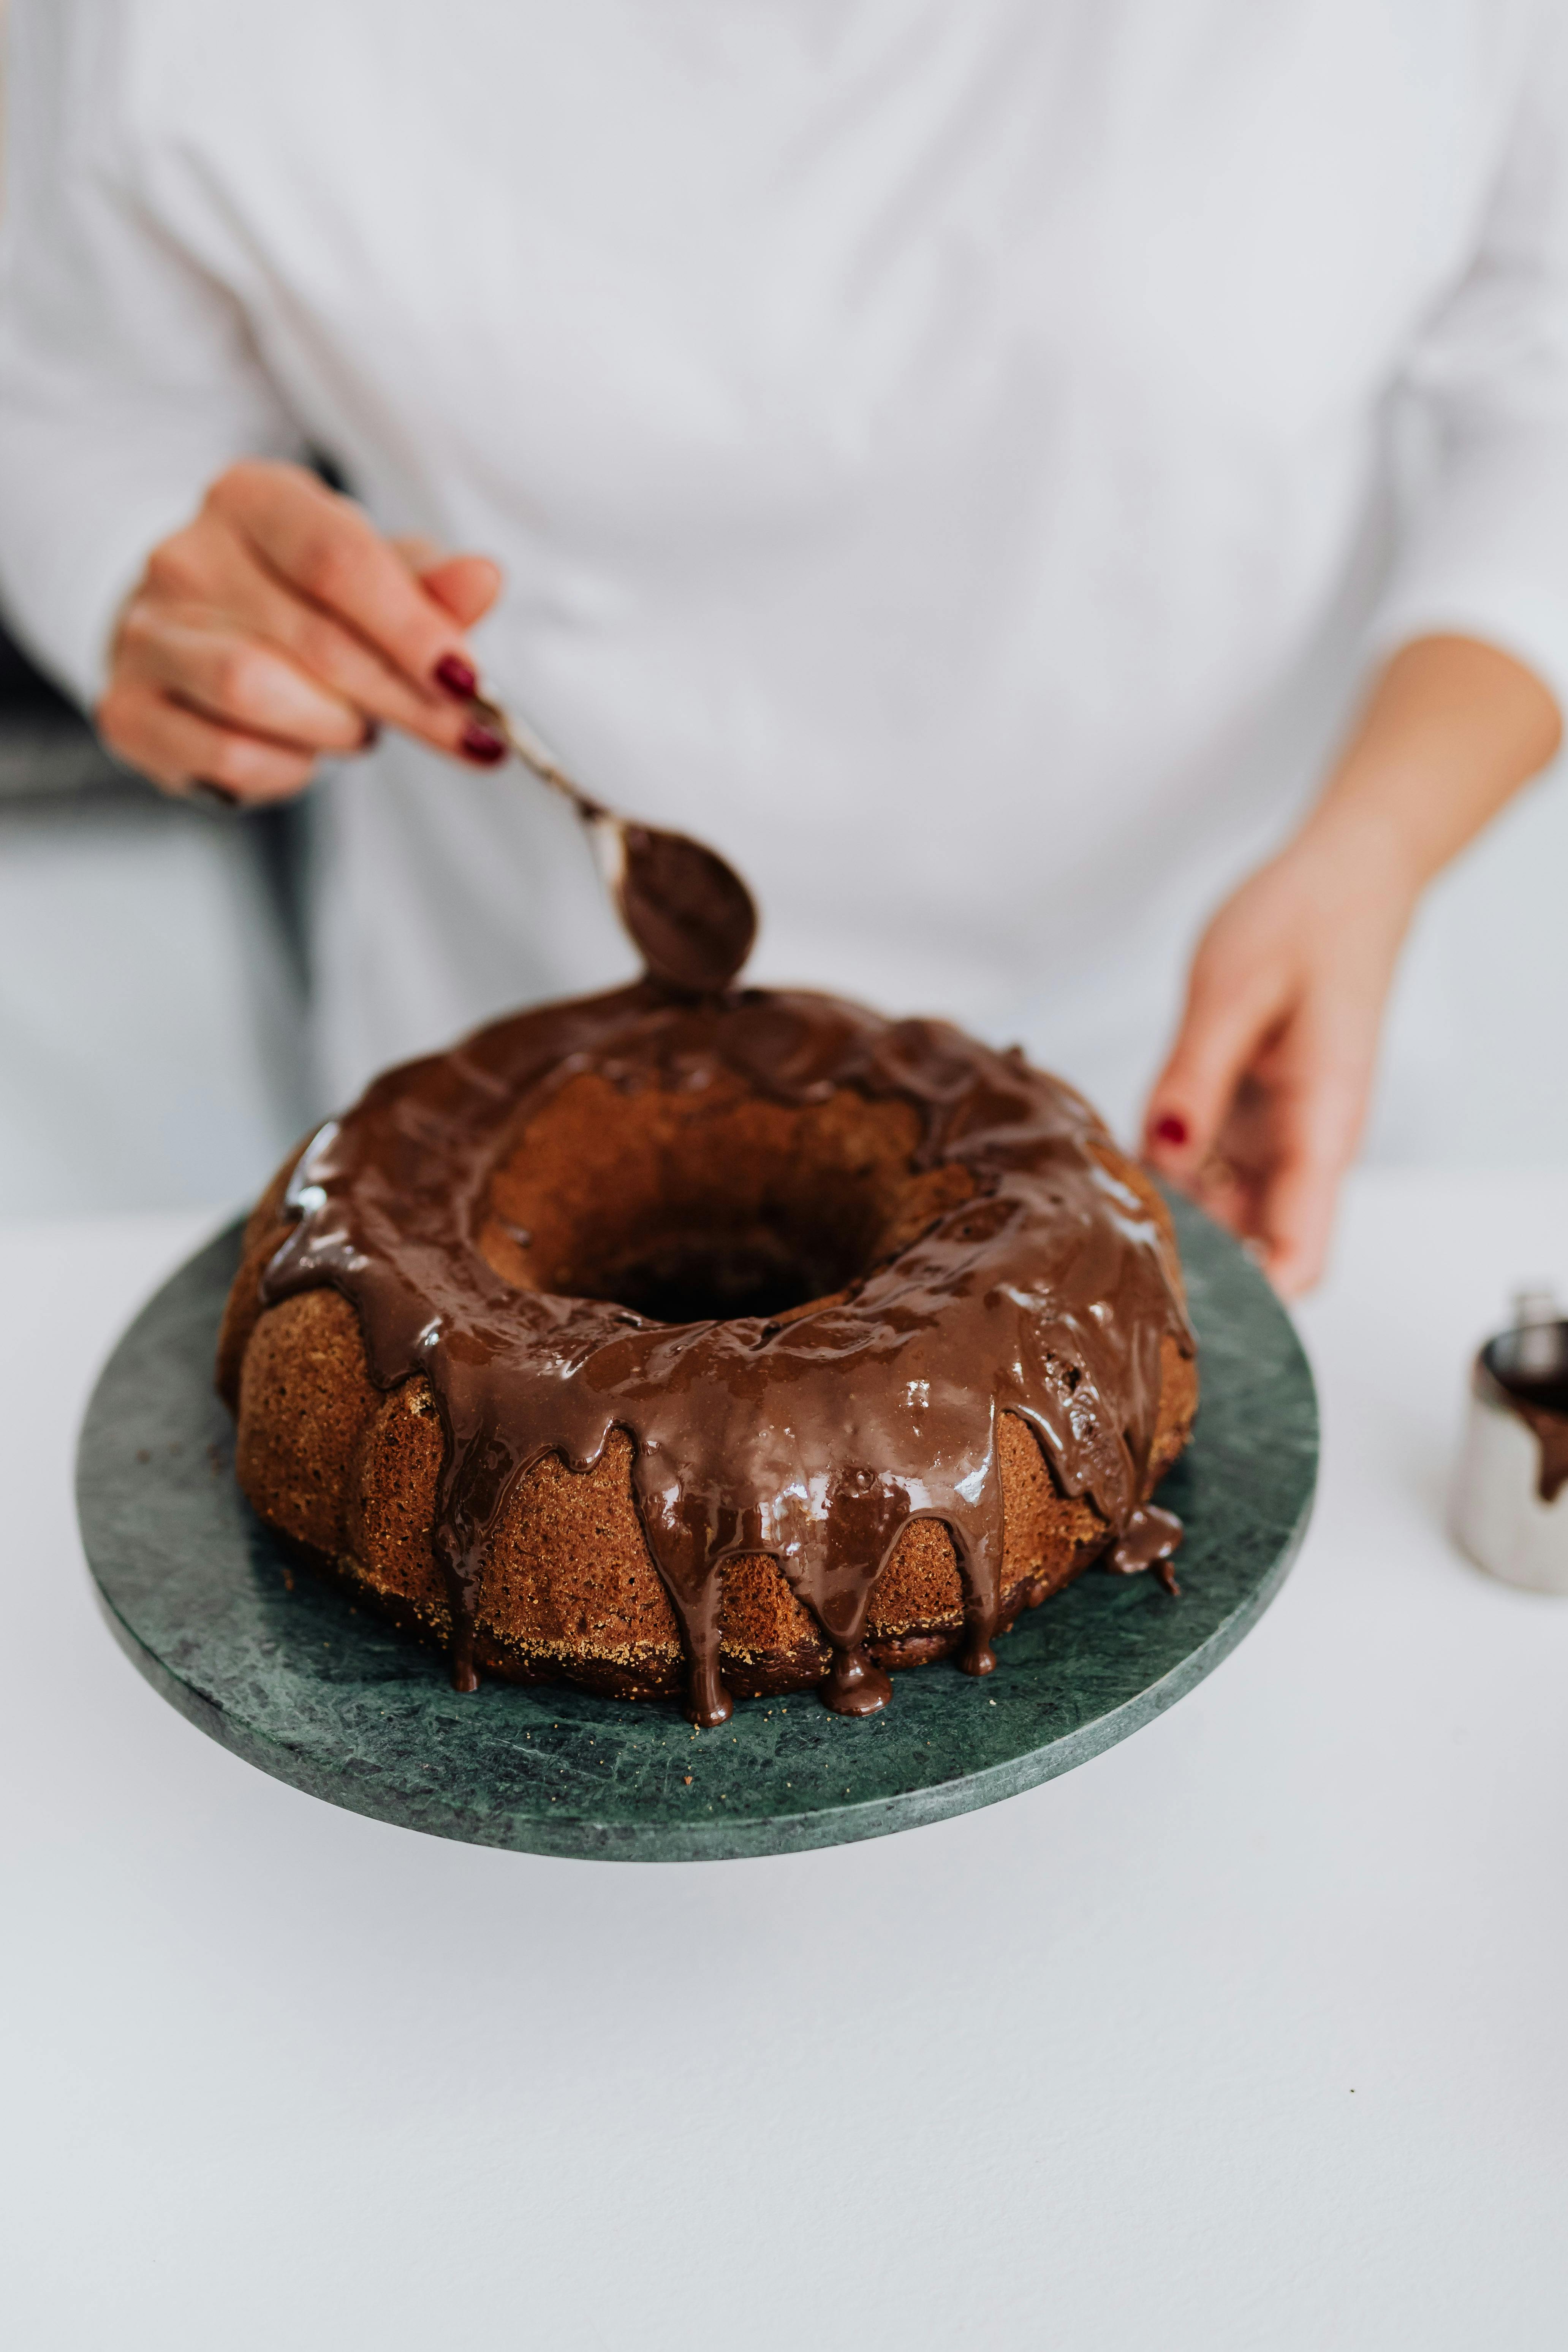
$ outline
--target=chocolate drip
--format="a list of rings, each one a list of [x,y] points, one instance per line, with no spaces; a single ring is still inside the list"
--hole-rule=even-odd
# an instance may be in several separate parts
[[[1109,1526],[1113,1565],[1126,1573],[1169,1558],[1180,1525],[1146,1504],[1165,1333],[1192,1345],[1148,1204],[1116,1173],[1104,1130],[1082,1098],[1013,1054],[998,1055],[941,1022],[889,1022],[830,997],[752,991],[688,1002],[647,982],[608,995],[535,1009],[482,1031],[451,1053],[392,1070],[302,1154],[289,1195],[300,1221],[262,1278],[266,1303],[330,1283],[356,1307],[373,1380],[386,1390],[419,1372],[428,1379],[446,1428],[435,1540],[450,1601],[454,1680],[472,1688],[475,1611],[489,1548],[513,1481],[547,1454],[591,1468],[616,1426],[632,1437],[634,1500],[687,1649],[692,1720],[712,1726],[731,1712],[720,1671],[721,1567],[738,1553],[771,1554],[832,1648],[821,1695],[831,1708],[862,1714],[886,1702],[890,1687],[861,1647],[872,1586],[912,1518],[940,1519],[954,1542],[964,1596],[963,1669],[988,1674],[1005,1595],[997,1415],[1012,1410],[1035,1429],[1064,1494],[1090,1499]],[[923,1130],[915,1167],[953,1171],[965,1197],[935,1215],[918,1237],[834,1293],[781,1314],[662,1322],[617,1302],[519,1287],[480,1249],[493,1174],[557,1091],[588,1073],[625,1093],[729,1084],[788,1106],[823,1105],[842,1090],[915,1107]]]
[[[1184,1536],[1182,1523],[1175,1515],[1152,1505],[1145,1505],[1134,1511],[1127,1527],[1109,1550],[1106,1565],[1115,1573],[1134,1574],[1153,1568],[1166,1590],[1174,1596],[1179,1591],[1170,1562]]]
[[[1568,1322],[1558,1322],[1500,1335],[1482,1350],[1481,1361],[1506,1403],[1533,1432],[1539,1449],[1538,1493],[1544,1503],[1552,1504],[1568,1481]],[[1524,1360],[1527,1347],[1535,1360]]]

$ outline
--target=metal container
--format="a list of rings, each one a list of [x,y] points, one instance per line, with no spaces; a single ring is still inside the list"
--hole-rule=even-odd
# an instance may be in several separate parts
[[[1515,1297],[1513,1324],[1481,1348],[1472,1370],[1465,1437],[1453,1496],[1451,1522],[1456,1539],[1476,1563],[1498,1578],[1537,1591],[1568,1594],[1568,1483],[1559,1483],[1562,1460],[1568,1459],[1568,1414],[1543,1410],[1541,1399],[1568,1386],[1568,1320],[1551,1292],[1534,1289]]]

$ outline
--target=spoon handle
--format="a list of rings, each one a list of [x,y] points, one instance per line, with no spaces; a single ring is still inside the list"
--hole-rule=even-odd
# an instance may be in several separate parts
[[[473,708],[502,733],[515,754],[538,778],[568,799],[584,819],[593,820],[605,814],[601,803],[576,783],[529,724],[486,692],[472,697]]]

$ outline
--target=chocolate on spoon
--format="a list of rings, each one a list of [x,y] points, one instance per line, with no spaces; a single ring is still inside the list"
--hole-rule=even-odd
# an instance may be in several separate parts
[[[501,734],[526,768],[568,800],[588,829],[614,903],[652,979],[698,995],[722,992],[741,971],[755,940],[758,915],[750,892],[734,870],[713,850],[690,837],[624,818],[582,789],[526,724],[487,694],[472,697],[474,712]]]

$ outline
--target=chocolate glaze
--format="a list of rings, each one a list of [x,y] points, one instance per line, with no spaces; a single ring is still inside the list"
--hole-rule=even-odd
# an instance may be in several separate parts
[[[1193,1346],[1150,1210],[1109,1162],[1109,1138],[1085,1102],[1059,1082],[936,1021],[890,1022],[825,995],[751,991],[689,1002],[647,982],[608,995],[546,1006],[494,1024],[451,1052],[390,1071],[301,1155],[289,1194],[299,1223],[263,1276],[265,1303],[328,1283],[356,1307],[373,1379],[384,1389],[422,1372],[433,1388],[447,1434],[434,1541],[449,1592],[455,1683],[472,1689],[475,1608],[492,1533],[512,1481],[548,1453],[586,1470],[617,1425],[632,1437],[634,1499],[687,1648],[690,1717],[713,1726],[731,1712],[719,1668],[720,1563],[733,1553],[771,1553],[832,1647],[822,1695],[830,1708],[861,1714],[886,1703],[891,1686],[860,1646],[871,1587],[911,1519],[933,1517],[952,1532],[964,1591],[963,1669],[988,1674],[1004,1597],[997,1415],[1015,1411],[1036,1431],[1064,1494],[1090,1498],[1108,1524],[1111,1566],[1129,1573],[1169,1558],[1180,1523],[1146,1504],[1165,1333]],[[916,1166],[960,1165],[973,1189],[889,1261],[868,1268],[840,1293],[783,1317],[661,1323],[616,1303],[515,1288],[479,1252],[491,1172],[557,1087],[590,1071],[622,1089],[702,1086],[724,1072],[781,1103],[811,1105],[844,1087],[914,1105],[923,1124]]]
[[[1127,1527],[1109,1549],[1105,1563],[1114,1573],[1135,1574],[1153,1567],[1165,1589],[1174,1596],[1179,1591],[1170,1559],[1181,1542],[1184,1530],[1177,1516],[1151,1504],[1134,1510]]]
[[[1556,1333],[1556,1363],[1547,1370],[1521,1367],[1521,1332],[1503,1333],[1482,1349],[1480,1360],[1505,1403],[1525,1422],[1537,1438],[1540,1460],[1538,1491],[1542,1501],[1551,1504],[1568,1481],[1568,1323],[1532,1327],[1527,1336],[1539,1345],[1543,1334]]]

